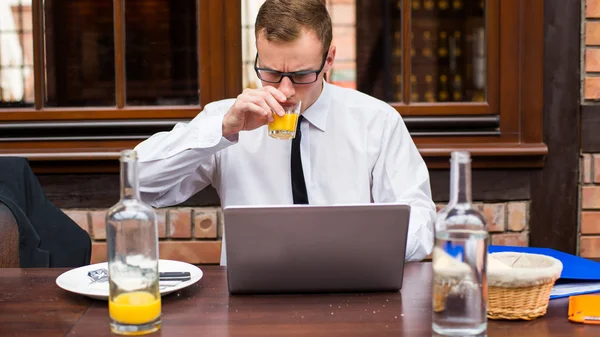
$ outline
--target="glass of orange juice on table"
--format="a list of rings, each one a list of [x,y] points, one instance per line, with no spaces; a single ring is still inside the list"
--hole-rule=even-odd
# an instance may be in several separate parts
[[[301,109],[301,100],[294,103],[281,103],[285,113],[283,116],[280,116],[273,112],[273,121],[268,123],[268,135],[274,138],[286,140],[295,138],[297,124]]]
[[[118,203],[109,210],[106,215],[109,292],[109,300],[108,304],[110,320],[110,328],[113,333],[123,335],[143,335],[159,330],[161,326],[161,301],[159,285],[159,258],[157,225],[155,211],[149,206],[143,203],[140,198],[138,177],[137,156],[136,152],[132,150],[126,150],[121,153],[121,198]]]

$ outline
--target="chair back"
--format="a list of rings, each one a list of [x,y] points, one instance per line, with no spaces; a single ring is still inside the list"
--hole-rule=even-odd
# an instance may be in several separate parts
[[[19,231],[17,222],[12,212],[4,203],[0,202],[0,268],[20,268],[19,251]]]

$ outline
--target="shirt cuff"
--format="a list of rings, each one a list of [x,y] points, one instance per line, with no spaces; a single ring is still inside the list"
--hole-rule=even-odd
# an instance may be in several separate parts
[[[197,127],[196,133],[197,137],[197,148],[211,148],[216,147],[221,149],[234,144],[238,142],[239,136],[238,134],[232,135],[228,137],[224,137],[222,133],[222,126],[224,115],[216,116],[207,116],[204,118],[199,118],[195,126]]]

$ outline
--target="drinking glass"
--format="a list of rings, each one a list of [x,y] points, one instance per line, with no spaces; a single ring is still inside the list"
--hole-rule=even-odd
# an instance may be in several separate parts
[[[298,101],[294,103],[283,103],[282,106],[285,113],[282,117],[273,112],[273,121],[268,123],[268,135],[274,138],[285,140],[292,139],[295,137],[298,120],[299,115],[301,110],[301,101]]]

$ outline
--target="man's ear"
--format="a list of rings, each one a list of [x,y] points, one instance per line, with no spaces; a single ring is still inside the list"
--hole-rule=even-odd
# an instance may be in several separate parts
[[[329,72],[333,66],[334,61],[335,59],[336,51],[336,47],[335,45],[331,45],[329,49],[328,54],[324,68],[325,70],[325,72]]]
[[[335,58],[336,51],[336,47],[332,44],[329,49],[328,55],[324,66],[324,78],[327,82],[330,73],[332,69]]]

